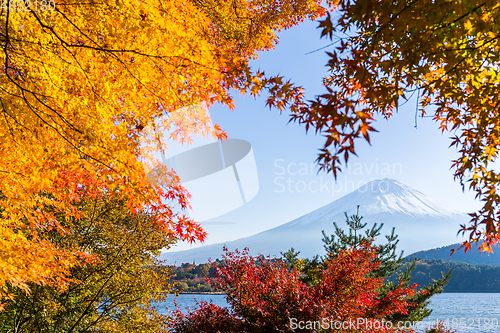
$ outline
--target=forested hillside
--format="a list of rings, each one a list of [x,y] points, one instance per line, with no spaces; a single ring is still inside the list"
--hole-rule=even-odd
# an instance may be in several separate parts
[[[489,265],[473,265],[461,262],[446,261],[441,259],[427,259],[417,261],[416,268],[412,273],[412,282],[422,286],[431,282],[431,279],[441,278],[441,271],[446,273],[452,268],[452,276],[450,282],[444,289],[445,292],[468,292],[475,293],[500,292],[500,267]]]
[[[474,247],[466,253],[462,250],[458,250],[451,256],[451,249],[456,249],[461,245],[457,243],[447,246],[414,253],[407,257],[411,260],[414,256],[418,259],[440,259],[447,261],[463,262],[475,265],[479,264],[500,266],[500,247],[498,248],[492,247],[494,253],[481,252],[476,248]]]
[[[182,293],[214,292],[215,291],[208,282],[209,279],[215,277],[214,270],[211,265],[203,263],[199,265],[187,263],[183,263],[180,267],[171,266],[175,275],[171,278],[176,281],[175,290]],[[220,263],[217,259],[216,264]]]

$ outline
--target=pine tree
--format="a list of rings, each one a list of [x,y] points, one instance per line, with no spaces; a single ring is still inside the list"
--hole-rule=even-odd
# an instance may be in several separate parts
[[[335,230],[333,235],[328,236],[326,232],[322,230],[324,247],[327,254],[321,257],[317,255],[311,259],[299,259],[299,253],[292,249],[281,255],[290,268],[297,268],[303,273],[300,279],[309,285],[316,285],[320,282],[321,272],[325,262],[329,259],[337,257],[339,253],[350,247],[360,248],[363,244],[374,242],[380,235],[383,224],[374,223],[371,228],[367,228],[368,224],[362,222],[363,217],[359,215],[359,205],[356,214],[349,216],[345,212],[346,222],[348,228],[347,232],[338,226],[336,222],[333,223]],[[374,277],[385,277],[385,283],[379,291],[379,298],[383,298],[390,292],[402,287],[410,287],[411,273],[415,268],[416,258],[411,262],[406,262],[402,252],[398,255],[396,250],[399,240],[393,227],[391,234],[385,236],[386,242],[377,246],[377,256],[376,260],[380,262],[379,268],[370,273]],[[408,309],[408,313],[396,313],[386,319],[394,322],[403,321],[420,321],[429,316],[433,310],[428,308],[429,300],[433,295],[443,292],[443,288],[447,285],[451,277],[451,270],[446,274],[442,273],[443,277],[419,289],[418,293],[408,298],[413,305]]]

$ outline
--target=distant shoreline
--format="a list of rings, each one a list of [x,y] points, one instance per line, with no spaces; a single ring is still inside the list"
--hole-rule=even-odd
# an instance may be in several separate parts
[[[500,294],[500,291],[493,291],[489,292],[483,291],[466,291],[468,292],[460,291],[453,291],[449,292],[445,291],[441,294]],[[226,293],[222,292],[181,292],[178,294],[191,294],[195,295],[199,294],[200,295],[226,295]],[[174,295],[173,292],[172,295]]]
[[[200,294],[217,295],[224,295],[227,293],[221,292],[179,292],[179,294]]]
[[[500,294],[500,291],[445,291],[442,293],[451,294],[488,294]]]

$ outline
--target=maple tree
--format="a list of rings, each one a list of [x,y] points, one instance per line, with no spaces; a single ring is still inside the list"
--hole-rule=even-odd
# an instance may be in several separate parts
[[[384,285],[380,290],[382,295],[396,288],[401,284],[409,287],[412,273],[416,267],[416,258],[411,262],[404,264],[403,251],[397,256],[396,251],[397,245],[399,241],[394,226],[390,235],[386,235],[384,243],[377,246],[377,258],[380,262],[379,267],[372,273],[378,277],[382,277],[386,279]],[[349,216],[345,212],[346,222],[349,232],[348,234],[334,222],[335,234],[330,236],[323,231],[323,239],[324,245],[327,255],[335,255],[344,249],[350,246],[358,247],[366,241],[375,242],[380,233],[383,224],[377,225],[375,222],[370,229],[365,229],[368,224],[362,222],[363,216],[359,215],[359,205],[355,214]],[[432,296],[443,292],[445,287],[451,279],[451,268],[446,275],[441,271],[442,278],[434,280],[426,286],[422,286],[417,292],[409,297],[408,301],[412,304],[406,313],[393,313],[388,319],[394,322],[401,321],[421,321],[432,313],[432,309],[428,308]]]
[[[0,78],[0,285],[0,299],[8,295],[7,290],[10,286],[28,289],[31,282],[62,287],[71,282],[65,277],[74,266],[92,260],[92,254],[67,248],[59,248],[41,235],[48,231],[67,232],[55,215],[62,214],[68,219],[84,217],[77,202],[111,192],[133,212],[146,208],[154,214],[158,228],[179,239],[191,241],[203,240],[206,234],[198,224],[171,209],[172,203],[187,207],[188,196],[171,170],[159,172],[169,182],[149,183],[146,174],[158,164],[153,152],[166,148],[166,138],[188,142],[191,135],[198,133],[224,139],[225,133],[217,126],[211,127],[205,108],[217,102],[233,106],[230,90],[257,95],[263,88],[271,91],[270,104],[297,106],[301,91],[278,77],[266,77],[262,71],[253,72],[248,63],[260,51],[272,49],[278,40],[276,31],[288,28],[307,18],[313,19],[326,13],[319,0],[293,1],[249,0],[219,1],[215,0],[167,1],[148,0],[134,1],[91,1],[57,0],[53,6],[31,10],[27,2],[19,1],[0,7],[0,39],[2,43]]]
[[[168,332],[168,317],[160,313],[157,307],[172,289],[171,272],[156,258],[163,248],[169,248],[176,240],[165,230],[158,230],[154,222],[155,216],[143,210],[133,215],[123,202],[108,196],[84,200],[76,205],[85,215],[79,219],[74,218],[66,219],[61,213],[56,216],[67,232],[62,234],[54,230],[40,233],[59,249],[75,249],[95,255],[93,260],[83,265],[74,266],[70,270],[68,287],[62,290],[56,286],[29,283],[30,292],[26,292],[23,288],[10,286],[8,290],[13,297],[6,302],[5,308],[0,314],[0,332],[79,332],[100,331],[121,333],[122,332]]]
[[[327,91],[294,110],[292,119],[304,124],[307,130],[312,129],[325,135],[326,141],[317,159],[322,169],[337,174],[355,151],[354,142],[362,138],[370,143],[370,133],[377,131],[373,126],[375,113],[390,118],[398,109],[401,101],[407,101],[415,94],[417,98],[417,113],[430,116],[439,124],[441,130],[452,134],[451,145],[457,147],[460,156],[452,162],[455,177],[464,189],[468,186],[484,204],[478,212],[472,213],[470,225],[461,225],[460,231],[470,236],[462,245],[466,251],[471,248],[471,243],[484,240],[480,248],[487,251],[500,239],[500,173],[496,167],[500,142],[499,86],[500,42],[500,3],[495,0],[415,0],[403,1],[381,0],[332,0],[327,3],[336,9],[334,17],[330,15],[320,22],[321,35],[329,38],[334,44],[328,53],[327,72],[322,82]]]
[[[363,216],[359,215],[359,205],[355,214],[349,216],[345,213],[347,227],[346,231],[339,227],[336,222],[332,222],[335,229],[333,235],[327,235],[323,230],[323,245],[327,254],[321,257],[317,255],[311,259],[304,259],[299,257],[300,252],[296,252],[293,248],[282,255],[288,266],[298,270],[302,273],[300,280],[311,286],[319,284],[322,278],[321,271],[324,267],[324,263],[329,261],[343,251],[352,247],[356,248],[360,247],[366,242],[376,242],[383,224],[373,224],[371,228],[367,228],[368,223],[362,223]],[[399,241],[393,227],[391,234],[385,236],[385,241],[377,246],[375,261],[379,262],[378,267],[370,273],[374,276],[385,279],[383,286],[379,289],[380,297],[398,288],[410,286],[411,275],[416,267],[416,258],[411,262],[404,263],[403,252],[396,254],[396,248]],[[410,305],[403,314],[395,312],[386,318],[392,322],[405,321],[415,322],[421,321],[430,315],[432,310],[428,308],[431,296],[443,292],[443,287],[447,285],[451,277],[451,269],[446,276],[442,271],[443,278],[434,280],[427,285],[420,288],[407,299]]]
[[[381,331],[396,331],[396,325],[382,325],[386,317],[394,313],[405,313],[410,305],[406,298],[416,293],[415,286],[400,286],[386,293],[383,297],[379,297],[378,289],[382,287],[384,278],[369,275],[381,264],[376,259],[376,248],[367,242],[358,248],[351,247],[342,251],[335,257],[331,257],[320,271],[321,280],[316,286],[309,286],[300,280],[300,270],[290,269],[284,261],[275,259],[249,256],[247,248],[242,252],[230,252],[225,249],[222,264],[215,267],[217,271],[216,277],[211,283],[217,288],[225,292],[230,309],[223,309],[215,305],[202,302],[199,308],[185,315],[178,309],[173,327],[175,332],[293,332],[293,324],[319,321],[324,327],[300,329],[302,331],[334,331],[333,322],[356,322],[360,317],[373,323],[377,322]],[[359,324],[355,327],[343,327],[343,331],[369,332],[373,331],[373,326]]]

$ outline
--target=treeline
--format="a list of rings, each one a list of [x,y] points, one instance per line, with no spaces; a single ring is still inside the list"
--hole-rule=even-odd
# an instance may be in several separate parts
[[[477,246],[473,246],[471,250],[464,253],[463,249],[456,251],[452,256],[451,253],[452,249],[457,249],[462,244],[458,243],[447,246],[414,253],[408,256],[408,260],[414,257],[418,259],[442,259],[445,261],[451,261],[468,263],[473,265],[477,265],[479,264],[500,266],[500,256],[498,252],[500,248],[493,247],[494,253],[480,252],[477,247],[481,245],[484,242],[480,241]]]
[[[217,292],[207,281],[215,277],[215,269],[209,264],[204,263],[196,265],[195,263],[182,263],[180,267],[170,266],[173,275],[172,278],[175,281],[174,290],[181,293],[196,293]],[[221,262],[218,258],[214,263],[218,266]]]
[[[496,293],[500,292],[500,267],[489,265],[472,265],[467,263],[451,261],[447,261],[440,259],[426,259],[417,261],[415,270],[411,274],[411,282],[416,283],[422,286],[429,284],[434,279],[442,278],[442,272],[446,273],[452,268],[451,278],[448,284],[444,288],[444,292],[453,293],[460,293],[464,292],[477,293]]]
[[[489,265],[472,265],[467,263],[451,261],[447,261],[440,259],[425,259],[416,261],[416,268],[411,274],[411,282],[423,286],[427,285],[434,279],[438,279],[442,277],[442,272],[446,273],[452,268],[452,276],[447,286],[444,287],[444,292],[451,293],[461,293],[465,292],[476,293],[500,293],[500,267]],[[176,281],[175,290],[181,293],[193,293],[220,292],[211,286],[208,281],[215,277],[215,269],[208,264],[203,263],[201,264],[183,263],[180,267],[171,266],[175,275],[172,279]],[[219,265],[221,261],[217,260],[215,265]]]

